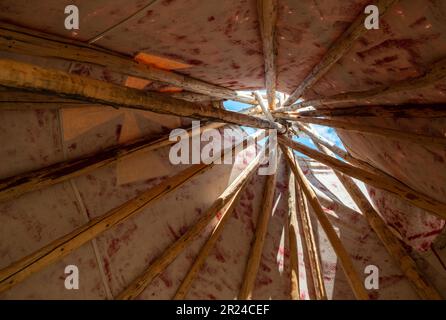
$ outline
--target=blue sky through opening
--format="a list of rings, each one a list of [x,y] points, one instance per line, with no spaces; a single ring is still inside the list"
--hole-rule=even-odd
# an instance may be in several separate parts
[[[310,125],[315,131],[328,140],[333,142],[339,147],[345,150],[344,146],[333,128],[317,125]],[[251,105],[246,104],[230,100],[224,102],[224,106],[227,110],[237,112],[244,109],[251,107]],[[295,137],[292,139],[314,149],[316,149],[315,145],[312,142],[305,134],[300,137]],[[248,134],[252,134],[256,129],[251,128],[247,127],[242,127]],[[296,153],[300,156],[305,156],[299,153]]]

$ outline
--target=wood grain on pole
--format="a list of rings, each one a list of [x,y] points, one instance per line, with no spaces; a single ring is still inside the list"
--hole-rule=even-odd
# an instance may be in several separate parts
[[[254,240],[249,254],[247,263],[245,268],[244,275],[238,298],[241,300],[249,300],[251,299],[260,263],[269,222],[272,212],[274,200],[274,196],[276,187],[276,173],[267,176],[265,180],[264,191],[262,199],[262,208],[257,220],[256,228],[254,236]]]
[[[0,292],[7,290],[28,277],[64,257],[87,242],[93,239],[105,231],[125,221],[139,212],[152,202],[171,192],[199,174],[213,167],[213,163],[209,164],[199,164],[193,165],[153,187],[127,202],[103,215],[91,220],[86,224],[76,229],[68,234],[53,241],[44,247],[17,261],[0,271]],[[228,148],[215,155],[214,159],[221,157],[223,153],[232,152],[242,143],[249,141],[247,137],[232,147]],[[261,133],[257,133],[252,136],[259,136]]]
[[[332,152],[349,163],[355,166],[360,168],[382,176],[389,177],[389,175],[365,161],[355,158],[351,154],[335,145],[333,142],[329,141],[323,137],[318,134],[306,125],[305,124],[296,122],[295,125],[311,139],[322,145],[327,148]]]
[[[293,160],[292,151],[285,146],[281,145],[282,152],[285,154],[285,157],[293,172],[296,179],[306,196],[313,209],[313,211],[333,248],[346,276],[348,282],[357,300],[368,300],[369,298],[367,292],[366,292],[361,278],[355,269],[352,262],[351,258],[339,238],[334,228],[328,219],[314,191],[299,166]]]
[[[294,175],[290,173],[289,176],[288,191],[289,189],[288,202],[288,231],[290,258],[290,300],[300,300],[299,270],[298,253],[298,248],[297,237],[298,233],[297,214],[296,215],[297,208],[295,188],[295,180]]]
[[[357,185],[351,178],[341,173],[334,171],[339,180],[365,217],[371,227],[375,232],[394,261],[412,285],[420,298],[432,300],[442,300],[441,296],[422,274],[415,262],[409,255],[401,243],[388,228],[385,222],[373,207]],[[324,153],[331,156],[333,155],[327,148],[314,141],[316,146]]]
[[[307,110],[306,108],[297,110],[289,115],[308,117],[368,117],[391,118],[442,118],[446,117],[446,104],[402,104],[400,105],[362,105],[350,107],[345,107],[329,108],[319,107],[316,109]]]
[[[372,125],[351,123],[346,121],[322,118],[298,117],[287,116],[289,117],[282,117],[287,120],[296,121],[321,125],[355,132],[398,140],[419,144],[425,146],[430,146],[435,148],[446,146],[446,137],[442,136],[436,136],[426,135],[414,132],[393,129]]]
[[[158,185],[144,192],[140,195],[128,201],[117,208],[110,211],[104,215],[93,219],[89,222],[66,235],[53,241],[44,247],[0,270],[0,292],[7,290],[19,283],[28,277],[55,262],[61,259],[87,242],[93,239],[105,231],[123,222],[140,211],[153,201],[169,193],[177,188],[205,169],[211,167],[210,165],[198,164],[190,167],[182,171],[178,174],[164,181]]]
[[[277,137],[279,142],[289,147],[306,155],[311,158],[347,175],[362,181],[367,184],[390,192],[398,196],[413,205],[435,214],[442,219],[446,219],[446,204],[436,200],[420,192],[414,190],[400,181],[389,176],[381,176],[354,166],[322,153],[290,139],[290,138],[281,135]]]
[[[37,66],[6,59],[0,59],[0,85],[7,87],[57,96],[113,106],[144,110],[171,115],[223,122],[263,129],[277,129],[277,125],[269,121],[248,115],[209,106],[201,105],[186,101],[173,98],[157,92],[147,92],[85,77],[71,74],[61,71],[43,68]]]
[[[274,110],[276,106],[276,83],[277,79],[276,68],[276,58],[277,52],[275,34],[276,36],[276,28],[278,5],[276,0],[257,0],[258,14],[263,47],[265,78],[265,87],[267,92],[268,108]]]
[[[275,120],[271,113],[269,109],[265,104],[264,101],[259,92],[255,91],[253,93],[261,108],[264,114],[269,121],[274,122]]]
[[[333,65],[343,57],[351,48],[355,43],[357,39],[367,31],[364,25],[365,16],[363,11],[361,11],[358,16],[345,32],[331,45],[326,54],[322,57],[321,61],[317,64],[285,102],[283,106],[290,106],[329,71]],[[370,3],[378,7],[380,17],[384,15],[389,7],[390,7],[398,0],[377,0]]]
[[[240,197],[246,184],[241,187],[240,191],[236,194],[230,202],[221,213],[220,219],[215,226],[210,236],[206,242],[202,247],[195,260],[193,264],[188,271],[188,272],[177,290],[173,300],[180,300],[185,298],[193,282],[196,278],[199,272],[203,266],[209,254],[212,250],[219,239],[225,226],[227,222],[231,216],[237,205]]]
[[[312,224],[309,210],[305,196],[296,180],[295,186],[296,198],[299,209],[299,213],[301,221],[305,245],[309,262],[312,283],[313,285],[317,300],[326,300],[327,297],[322,267],[321,268],[320,252],[319,252]],[[291,159],[295,162],[295,158]]]
[[[213,203],[211,207],[205,212],[191,228],[176,241],[165,250],[161,256],[148,266],[146,270],[130,283],[131,284],[116,297],[120,300],[128,300],[133,299],[140,295],[145,289],[188,245],[200,235],[202,231],[211,221],[215,216],[240,190],[245,183],[252,175],[259,165],[262,155],[260,152],[240,174]]]
[[[208,96],[223,99],[227,99],[250,104],[256,104],[256,101],[251,98],[238,95],[235,91],[199,80],[190,77],[185,75],[157,68],[153,66],[145,65],[137,62],[130,57],[98,47],[90,45],[77,41],[43,33],[24,28],[3,23],[0,23],[0,50],[8,52],[51,58],[58,58],[76,62],[93,64],[105,67],[109,70],[127,75],[149,80],[167,83],[185,90],[202,94]]]
[[[343,93],[323,98],[304,101],[296,104],[283,107],[276,110],[279,112],[283,112],[296,110],[300,108],[311,106],[316,107],[323,105],[342,104],[350,103],[361,104],[370,103],[371,100],[385,96],[385,95],[397,93],[405,91],[412,91],[428,87],[440,81],[446,77],[446,59],[442,59],[433,64],[427,71],[426,73],[418,77],[406,79],[392,84],[378,87],[370,90],[350,92]]]
[[[76,159],[64,161],[39,169],[10,177],[0,179],[0,201],[4,201],[21,195],[28,192],[44,188],[91,172],[95,170],[112,164],[125,159],[130,156],[155,150],[176,143],[173,141],[169,140],[169,134],[158,138],[143,138],[127,143],[114,146],[93,154]],[[203,132],[209,129],[216,129],[225,125],[221,123],[211,123],[201,127],[199,132]],[[188,136],[192,136],[192,128],[187,130]]]

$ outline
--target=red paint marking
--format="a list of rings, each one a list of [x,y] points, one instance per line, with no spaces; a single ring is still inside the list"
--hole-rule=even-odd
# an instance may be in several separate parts
[[[424,238],[432,236],[438,234],[442,231],[442,229],[439,229],[435,230],[431,230],[433,231],[417,234],[410,236],[407,237],[408,240],[413,240],[419,238]]]
[[[119,250],[120,246],[119,244],[120,240],[117,238],[113,238],[110,242],[107,252],[109,257],[111,257]]]
[[[257,278],[256,283],[257,286],[262,286],[267,285],[271,283],[272,283],[272,279],[268,277],[259,277],[261,278]]]
[[[224,263],[226,260],[223,255],[217,247],[215,249],[215,256],[218,261]]]
[[[172,225],[168,224],[168,228],[172,236],[173,236],[175,240],[179,239],[179,237],[171,226]]]
[[[112,279],[110,267],[110,264],[108,260],[109,259],[103,258],[104,270],[107,276],[109,282],[111,282]]]
[[[271,271],[271,267],[270,269],[266,264],[262,262],[261,265],[262,270],[266,272],[270,272]]]
[[[171,287],[172,285],[172,280],[167,277],[167,275],[163,274],[162,274],[158,277],[162,280],[166,287]]]

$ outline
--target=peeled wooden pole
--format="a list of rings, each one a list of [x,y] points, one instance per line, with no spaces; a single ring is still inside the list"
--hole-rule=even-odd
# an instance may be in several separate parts
[[[316,296],[317,300],[326,300],[327,298],[323,274],[318,247],[317,246],[309,211],[308,209],[306,200],[301,188],[296,180],[295,186],[296,198],[298,204],[300,217],[302,225],[304,241],[306,246],[309,263],[312,282]],[[293,161],[295,162],[294,156]]]
[[[317,198],[316,194],[307,180],[301,169],[293,160],[292,152],[286,147],[281,145],[282,152],[284,153],[286,159],[292,170],[297,181],[301,187],[311,205],[318,220],[333,248],[338,258],[346,276],[348,282],[356,298],[360,300],[369,300],[367,293],[364,288],[362,280],[357,272],[354,268],[351,258],[345,248],[342,244],[335,230],[326,216],[322,207]]]
[[[57,239],[46,246],[27,256],[17,261],[0,271],[0,292],[7,290],[25,279],[29,276],[64,257],[87,242],[93,239],[105,231],[126,220],[140,211],[151,202],[174,190],[210,166],[201,164],[192,166],[136,197],[104,215],[96,218],[66,235]]]
[[[361,11],[358,16],[345,32],[333,43],[321,60],[311,71],[297,88],[284,103],[285,106],[290,106],[329,71],[334,64],[348,52],[355,43],[357,39],[367,31],[364,25],[365,16],[363,11]],[[389,7],[391,7],[397,0],[376,0],[369,4],[377,5],[380,16],[384,15]]]
[[[175,141],[169,141],[169,134],[158,138],[144,138],[138,139],[132,142],[111,147],[99,152],[81,158],[60,162],[53,165],[7,178],[0,179],[0,201],[4,201],[21,195],[28,192],[44,188],[88,173],[100,168],[125,159],[130,156],[158,149],[162,147],[174,144]],[[203,132],[209,129],[216,129],[226,125],[222,123],[211,123],[201,127],[197,132]],[[187,132],[191,138],[195,132],[190,129]]]
[[[253,244],[250,250],[249,257],[245,269],[243,281],[238,296],[239,300],[250,300],[252,297],[252,293],[260,263],[269,222],[272,213],[276,183],[276,173],[266,176],[264,189],[262,209],[260,213],[257,221]]]
[[[265,116],[267,120],[276,125],[276,128],[279,133],[285,133],[287,129],[286,128],[285,126],[280,123],[276,122],[275,118],[272,115],[269,108],[266,106],[264,101],[260,94],[257,92],[253,92],[254,95],[259,103],[259,105]],[[250,108],[250,112],[248,112],[245,114],[257,115],[259,114],[258,109]]]
[[[293,174],[290,174],[289,176],[288,191],[289,189],[288,206],[289,213],[288,216],[288,233],[289,241],[290,263],[290,300],[300,300],[299,272],[298,255],[298,247],[297,240],[298,228],[297,221],[296,206],[295,179]]]
[[[391,118],[442,118],[446,117],[446,104],[403,104],[401,105],[364,105],[349,107],[328,108],[320,107],[309,110],[305,108],[296,110],[295,112],[290,114],[295,116],[310,117],[368,117]]]
[[[185,298],[193,282],[196,278],[199,272],[203,266],[207,257],[214,247],[216,243],[219,239],[226,224],[239,202],[240,197],[247,182],[241,187],[239,192],[234,196],[230,202],[226,207],[221,213],[221,217],[214,228],[210,236],[204,245],[203,245],[194,262],[177,290],[173,300],[180,300]]]
[[[268,108],[265,104],[264,101],[259,92],[253,92],[253,93],[261,108],[264,114],[269,121],[274,122],[275,120]]]
[[[276,36],[276,27],[278,7],[277,0],[257,0],[258,14],[263,47],[264,64],[265,74],[265,86],[267,93],[268,106],[270,110],[275,110],[276,100],[276,83],[277,79],[276,68],[276,54],[277,52],[275,34]]]
[[[322,118],[297,117],[289,116],[284,116],[281,118],[292,121],[298,121],[304,123],[309,123],[332,127],[350,131],[373,135],[387,138],[400,140],[438,148],[446,146],[446,137],[442,136],[435,136],[425,135],[413,132],[393,129],[371,125],[350,123],[346,121]]]
[[[390,176],[381,170],[362,160],[356,158],[351,155],[346,151],[336,146],[334,143],[327,140],[312,130],[307,126],[305,124],[296,122],[295,125],[311,139],[327,148],[332,152],[346,161],[351,164],[362,169],[372,172],[378,175],[389,177]]]
[[[294,125],[308,136],[312,135],[311,136],[311,138],[323,145],[329,149],[334,153],[340,157],[346,160],[347,160],[348,156],[348,152],[343,149],[339,147],[334,143],[330,141],[329,141],[320,135],[311,130],[309,127],[303,124],[298,122],[294,122],[293,125]]]
[[[204,164],[197,164],[191,166],[172,177],[167,179],[158,185],[144,192],[140,195],[126,202],[117,208],[110,211],[104,215],[93,219],[89,222],[66,235],[55,240],[46,246],[15,262],[0,271],[0,292],[7,290],[28,277],[67,255],[87,242],[95,238],[103,232],[124,221],[139,212],[149,204],[174,190],[188,181],[193,177],[212,167],[213,164],[208,165]],[[237,146],[244,142],[242,141],[232,148],[228,148],[225,152],[234,150]],[[215,156],[220,157],[221,153]]]
[[[383,97],[387,95],[404,91],[412,91],[430,86],[440,81],[446,77],[446,59],[442,59],[432,65],[426,73],[419,77],[407,79],[385,86],[381,86],[372,90],[349,92],[335,95],[318,99],[304,101],[293,105],[288,105],[276,111],[281,112],[292,111],[301,108],[310,106],[317,107],[322,105],[341,104],[351,103],[360,104],[366,104],[373,100]],[[374,103],[380,103],[375,101]]]
[[[412,189],[398,180],[390,177],[391,176],[380,176],[373,173],[353,166],[349,164],[310,148],[282,135],[277,137],[279,142],[316,160],[330,167],[347,175],[360,180],[370,185],[390,192],[405,200],[411,204],[435,214],[442,219],[446,219],[446,204],[436,200],[426,195]]]
[[[200,105],[190,102],[169,97],[161,93],[147,92],[110,83],[55,70],[43,68],[37,66],[10,60],[0,59],[0,86],[41,93],[57,96],[113,106],[144,110],[171,115],[223,122],[264,129],[277,129],[277,125],[266,120],[243,114],[209,106]]]
[[[210,222],[219,211],[227,204],[240,192],[241,188],[252,175],[259,165],[263,153],[259,153],[256,157],[213,203],[212,205],[187,232],[165,250],[163,254],[157,259],[125,289],[118,295],[117,299],[128,300],[133,299],[140,295],[144,290],[170,263],[181,253],[183,249],[199,236],[202,231]]]
[[[375,232],[395,262],[412,285],[421,299],[439,300],[443,299],[434,287],[423,277],[414,260],[408,254],[401,243],[389,229],[384,221],[372,206],[356,184],[351,178],[341,173],[334,171],[334,172],[346,190],[366,218],[369,224]],[[331,152],[325,147],[319,144],[315,141],[316,146],[324,153],[332,156]]]
[[[108,70],[139,78],[167,83],[185,90],[202,94],[207,96],[236,101],[251,104],[256,104],[256,101],[251,98],[238,95],[235,91],[199,80],[190,77],[185,75],[139,63],[130,57],[77,41],[43,33],[24,28],[3,23],[0,23],[0,50],[8,52],[51,58],[58,58],[81,63],[95,64],[104,67]]]
[[[54,109],[82,107],[82,104],[87,104],[90,106],[104,106],[101,104],[94,104],[78,100],[61,98],[56,96],[52,96],[24,91],[5,88],[0,88],[0,110],[35,109]],[[196,93],[188,92],[162,92],[163,95],[177,99],[197,103],[203,102],[212,103],[221,102],[220,98],[211,97]]]

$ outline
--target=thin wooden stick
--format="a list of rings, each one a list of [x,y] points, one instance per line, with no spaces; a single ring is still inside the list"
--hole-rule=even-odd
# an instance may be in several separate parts
[[[324,154],[290,139],[290,138],[281,135],[277,138],[279,142],[316,160],[330,167],[347,175],[360,180],[370,185],[390,192],[398,196],[413,205],[435,214],[441,218],[446,220],[446,204],[436,200],[411,188],[398,180],[390,177],[381,176],[354,166]]]
[[[8,24],[0,23],[0,50],[8,52],[52,58],[56,57],[67,60],[76,62],[93,64],[105,67],[109,70],[127,75],[170,84],[176,87],[182,88],[188,91],[199,93],[208,96],[231,100],[251,104],[257,104],[257,102],[251,98],[238,95],[235,91],[199,80],[177,73],[156,68],[152,66],[144,65],[135,61],[130,57],[113,52],[77,41],[55,36]]]
[[[0,292],[7,290],[23,280],[47,266],[64,257],[87,242],[95,238],[103,232],[124,221],[139,212],[149,204],[174,190],[188,181],[193,177],[212,167],[213,163],[208,165],[204,164],[199,164],[193,165],[145,192],[103,215],[94,219],[64,236],[55,240],[46,246],[15,262],[0,271]],[[233,147],[223,151],[224,153],[235,150],[237,146],[249,140],[245,139],[238,143]],[[215,158],[221,157],[221,153],[215,156]]]
[[[317,198],[316,194],[307,180],[300,167],[293,160],[293,156],[291,150],[282,145],[281,146],[282,151],[285,155],[285,157],[292,170],[297,181],[302,188],[307,198],[311,205],[316,216],[335,252],[345,273],[347,280],[356,298],[360,300],[369,300],[368,296],[364,288],[362,281],[354,267],[351,259],[333,227],[325,214],[323,209]]]
[[[132,142],[111,147],[100,152],[76,159],[60,162],[53,165],[7,178],[0,179],[0,201],[4,201],[21,195],[28,192],[44,188],[91,172],[99,168],[104,167],[125,159],[130,156],[155,150],[176,143],[169,140],[169,134],[156,139],[152,138],[144,138],[138,139]],[[210,129],[215,129],[226,125],[221,123],[211,123],[204,126],[200,127],[200,133]],[[195,132],[190,129],[187,132],[191,138]]]
[[[328,108],[320,107],[309,110],[305,108],[296,110],[295,112],[289,115],[308,117],[368,117],[391,118],[442,118],[446,117],[446,104],[403,104],[401,105],[365,105],[349,107]]]
[[[199,272],[203,266],[209,254],[212,250],[219,239],[226,224],[239,202],[240,197],[245,186],[246,186],[246,182],[240,189],[240,191],[233,197],[231,201],[221,213],[221,217],[214,228],[210,236],[206,242],[202,247],[193,264],[186,275],[181,284],[177,290],[173,300],[181,300],[185,298],[193,282],[196,278]]]
[[[167,250],[157,259],[125,289],[118,295],[117,299],[128,300],[133,299],[140,295],[144,290],[170,263],[181,253],[183,249],[199,236],[202,231],[210,222],[219,211],[236,195],[247,180],[252,176],[259,164],[262,155],[260,152],[256,157],[215,201],[212,206],[208,209],[188,231],[175,242],[167,248]]]
[[[334,42],[318,64],[317,64],[297,88],[289,97],[283,106],[290,106],[310,88],[328,72],[335,63],[345,55],[345,53],[349,51],[359,37],[363,35],[367,31],[364,26],[364,15],[362,11],[347,30]],[[384,15],[390,6],[391,7],[397,0],[377,0],[370,4],[377,5],[380,16]]]
[[[310,268],[312,282],[316,296],[317,300],[326,300],[327,298],[323,274],[318,247],[317,246],[310,215],[305,196],[302,191],[301,187],[299,185],[296,180],[295,187],[296,197],[299,208],[299,212],[302,225],[304,239],[305,241]],[[294,156],[292,161],[296,162],[295,161]]]
[[[97,35],[88,40],[88,44],[91,44],[99,40],[111,32],[129,21],[130,21],[138,17],[144,16],[146,14],[146,10],[153,4],[158,0],[150,0],[146,5],[142,7],[137,9],[137,11],[136,11],[122,20],[103,31]]]
[[[0,84],[6,87],[45,93],[52,95],[76,99],[118,107],[124,107],[180,116],[230,123],[264,129],[266,128],[277,129],[277,125],[266,120],[239,113],[193,103],[169,97],[160,93],[143,91],[72,74],[60,71],[42,68],[32,65],[9,60],[0,59]]]
[[[282,117],[287,120],[316,124],[356,132],[377,136],[394,139],[420,144],[426,146],[430,146],[438,148],[438,146],[446,147],[446,137],[425,135],[413,132],[404,131],[375,126],[374,125],[358,124],[347,122],[345,121],[321,118],[297,117],[289,117]]]
[[[276,71],[276,45],[275,32],[277,17],[277,13],[278,9],[277,0],[257,0],[258,14],[262,39],[264,60],[265,76],[265,87],[267,91],[268,109],[274,110],[276,106],[276,82],[277,78]]]
[[[243,281],[239,293],[239,300],[249,300],[251,299],[260,263],[269,222],[273,207],[274,198],[276,183],[276,173],[266,176],[263,197],[263,202],[262,209],[257,220],[256,229],[254,237],[254,242],[251,248],[248,260],[246,266]]]
[[[341,173],[334,171],[339,180],[358,207],[364,215],[369,224],[375,232],[394,261],[412,285],[419,296],[423,299],[438,300],[442,299],[440,295],[435,288],[422,275],[415,262],[407,253],[401,242],[397,239],[389,229],[384,221],[372,206],[356,184],[351,178]],[[331,156],[333,155],[327,148],[314,141],[315,145],[324,153]]]
[[[445,78],[446,76],[446,59],[442,59],[432,65],[426,73],[420,77],[407,79],[393,84],[392,85],[382,86],[371,90],[350,92],[339,94],[332,96],[319,99],[310,100],[295,104],[295,105],[284,107],[276,110],[279,112],[292,111],[301,108],[310,106],[317,107],[322,105],[326,105],[348,103],[363,104],[370,103],[370,100],[382,97],[386,95],[406,91],[411,91],[430,86]]]
[[[289,239],[290,261],[290,300],[300,300],[299,272],[298,255],[298,247],[297,240],[298,228],[297,221],[296,206],[295,179],[293,174],[290,174],[289,176],[288,191],[289,189],[288,206],[289,213],[288,216],[288,235]]]

